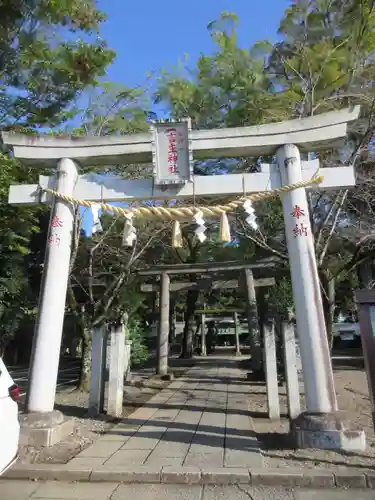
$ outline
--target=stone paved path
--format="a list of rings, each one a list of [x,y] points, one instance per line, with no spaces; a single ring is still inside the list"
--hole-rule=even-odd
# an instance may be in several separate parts
[[[202,359],[182,377],[155,396],[151,400],[77,456],[68,464],[80,466],[137,466],[142,465],[162,467],[172,466],[176,467],[187,466],[218,468],[222,467],[257,468],[262,466],[262,460],[253,428],[252,420],[248,413],[249,384],[245,381],[246,372],[236,366],[240,358],[219,356]]]
[[[361,490],[295,490],[283,488],[257,487],[245,485],[217,486],[207,485],[203,486],[165,485],[131,485],[115,483],[79,483],[16,481],[0,481],[0,500],[127,500],[137,498],[141,500],[269,500],[350,500],[374,500],[374,492]]]

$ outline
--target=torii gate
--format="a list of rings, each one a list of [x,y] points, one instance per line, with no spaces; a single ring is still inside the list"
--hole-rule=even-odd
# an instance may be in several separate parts
[[[300,152],[307,153],[338,146],[346,135],[348,123],[359,117],[359,106],[306,118],[258,126],[189,131],[183,155],[190,169],[187,181],[162,180],[159,170],[154,170],[156,180],[135,180],[105,179],[100,183],[87,176],[78,176],[77,165],[104,165],[118,163],[151,163],[165,146],[166,138],[154,132],[115,137],[76,138],[62,138],[50,136],[36,136],[2,133],[2,140],[25,165],[37,167],[56,167],[56,177],[40,177],[39,184],[42,188],[48,187],[77,199],[113,202],[158,199],[182,199],[194,196],[243,195],[274,189],[313,178],[319,167],[319,160],[301,161]],[[305,188],[299,188],[281,195],[283,207],[303,370],[307,411],[294,425],[299,446],[342,448],[364,448],[364,432],[342,434],[343,424],[339,423],[336,415],[337,405],[322,305],[317,267]],[[73,221],[72,204],[56,198],[52,210],[39,311],[35,334],[27,404],[28,412],[40,414],[42,419],[53,412],[70,258]],[[196,177],[191,181],[192,155],[196,159],[266,155],[276,153],[276,164],[262,165],[259,173]],[[324,168],[324,179],[320,185],[321,190],[353,187],[356,183],[353,167]],[[41,193],[38,185],[23,185],[10,187],[9,204],[36,204],[42,202],[52,202],[52,197]],[[164,127],[180,127],[174,121]]]

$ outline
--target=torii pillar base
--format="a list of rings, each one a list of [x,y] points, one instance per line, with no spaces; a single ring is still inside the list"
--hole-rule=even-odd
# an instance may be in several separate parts
[[[20,424],[21,428],[20,437],[20,444],[24,446],[32,446],[37,448],[44,447],[50,447],[63,440],[69,436],[74,430],[74,419],[66,418],[60,411],[54,410],[46,413],[28,413],[20,416]]]
[[[345,416],[343,412],[339,412],[324,414],[311,414],[304,412],[291,421],[291,437],[296,448],[308,448],[334,450],[338,450],[352,452],[364,452],[366,449],[366,439],[365,432],[355,427]]]

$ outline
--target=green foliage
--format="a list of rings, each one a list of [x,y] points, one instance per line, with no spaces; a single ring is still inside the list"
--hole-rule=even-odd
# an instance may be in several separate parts
[[[103,14],[95,8],[93,1],[37,0],[31,2],[24,0],[7,0],[0,3],[0,125],[7,127],[34,127],[43,126],[54,127],[74,116],[74,101],[86,87],[97,83],[97,78],[104,75],[106,67],[114,60],[114,52],[108,48],[104,40],[98,38],[94,41],[85,41],[84,36],[97,31],[104,18]],[[74,34],[75,41],[59,39],[64,27]]]
[[[18,162],[4,155],[0,155],[0,284],[0,345],[4,347],[12,337],[19,326],[25,314],[33,310],[28,284],[27,271],[25,264],[25,258],[29,253],[29,242],[32,234],[38,231],[36,212],[34,208],[19,208],[11,206],[7,203],[8,194],[10,183],[25,182],[27,178],[25,170]]]
[[[227,126],[253,125],[265,122],[276,121],[282,118],[282,110],[277,108],[277,103],[272,92],[272,85],[269,77],[265,70],[265,59],[259,56],[252,50],[241,49],[238,45],[236,27],[238,21],[237,16],[224,12],[219,19],[208,24],[211,36],[217,47],[217,51],[211,56],[201,55],[194,69],[188,68],[184,71],[178,70],[163,72],[159,82],[159,88],[156,94],[156,102],[163,100],[171,106],[173,115],[177,117],[190,116],[196,128],[207,128]]]
[[[131,316],[128,325],[127,334],[129,338],[132,342],[131,351],[131,363],[133,367],[139,366],[148,360],[148,349],[145,343],[145,333],[143,329],[139,320]]]
[[[208,30],[217,48],[213,55],[202,54],[195,66],[164,71],[160,79],[156,100],[169,104],[172,116],[192,116],[195,128],[252,125],[311,115],[345,107],[351,104],[362,104],[362,124],[350,129],[348,142],[344,150],[323,152],[318,155],[322,163],[331,166],[343,161],[354,162],[363,182],[351,193],[321,193],[309,196],[318,265],[329,280],[335,278],[339,286],[365,258],[375,258],[375,248],[371,239],[362,237],[367,232],[373,234],[373,203],[374,122],[375,34],[375,11],[374,2],[367,0],[328,1],[324,0],[297,0],[292,3],[281,20],[279,29],[280,41],[274,44],[263,40],[246,49],[239,46],[236,29],[239,21],[236,15],[226,12],[208,25]],[[277,256],[284,265],[288,265],[283,216],[280,200],[256,203],[259,231],[252,231],[239,219],[230,222],[237,241],[235,252],[240,258],[254,260],[272,255]],[[235,160],[223,160],[210,162],[210,173],[257,171],[259,161],[271,162],[272,158],[243,158]],[[278,308],[283,316],[292,302],[290,279],[285,279],[278,283],[270,298]],[[214,253],[207,249],[194,249],[194,259],[213,257]],[[210,297],[228,305],[231,299],[223,294],[216,298]],[[201,175],[201,166],[198,162],[195,169]],[[222,258],[227,249],[222,247]]]
[[[87,86],[97,84],[98,78],[104,75],[106,67],[114,59],[114,54],[98,36],[94,42],[92,35],[98,31],[104,17],[93,1],[71,0],[2,0],[0,4],[0,130],[9,129],[33,134],[40,127],[55,127],[72,118],[77,110],[76,99],[80,97]],[[6,154],[0,154],[0,344],[3,348],[20,326],[24,318],[34,316],[40,279],[45,240],[39,242],[39,249],[32,249],[31,241],[40,232],[39,217],[45,211],[38,207],[15,207],[8,204],[9,185],[37,183],[39,175],[45,172],[26,168]]]
[[[288,320],[292,311],[293,313],[293,297],[291,281],[289,277],[287,278],[276,279],[276,285],[270,288],[269,293],[268,299],[268,303],[269,307],[276,311],[281,319]]]

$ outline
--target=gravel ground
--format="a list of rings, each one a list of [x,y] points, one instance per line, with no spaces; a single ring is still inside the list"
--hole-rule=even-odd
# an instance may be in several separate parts
[[[336,369],[334,373],[335,384],[339,408],[345,412],[349,420],[365,431],[367,440],[367,450],[363,453],[340,453],[331,451],[312,449],[296,450],[291,448],[287,434],[289,430],[289,423],[285,416],[287,408],[285,387],[279,388],[281,393],[280,402],[281,411],[284,416],[281,421],[271,422],[265,418],[259,418],[254,414],[254,427],[262,446],[265,467],[274,468],[336,468],[371,470],[375,469],[375,439],[372,421],[370,400],[368,394],[366,375],[363,369],[348,367],[344,369]],[[265,387],[253,385],[254,395],[248,408],[252,412],[266,412],[265,393]],[[301,394],[302,405],[304,409],[304,398]],[[303,384],[300,385],[303,393]]]
[[[75,425],[75,431],[65,440],[49,448],[21,447],[19,463],[66,463],[81,451],[87,447],[118,422],[118,419],[111,418],[104,415],[97,418],[91,418],[87,415],[88,401],[88,394],[72,389],[59,392],[56,396],[55,409],[62,411],[64,415],[74,419]],[[132,373],[132,385],[124,386],[124,395],[123,418],[125,418],[146,402],[154,395],[170,383],[156,379],[153,375],[154,370],[149,368]],[[175,377],[181,376],[187,367],[173,368]]]

